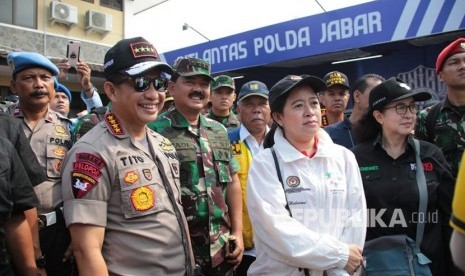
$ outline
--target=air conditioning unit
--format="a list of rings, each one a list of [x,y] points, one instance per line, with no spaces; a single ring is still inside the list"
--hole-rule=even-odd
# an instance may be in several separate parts
[[[50,21],[51,19],[53,25],[53,23],[61,23],[65,24],[69,26],[74,26],[77,24],[78,20],[78,11],[77,7],[64,3],[57,1],[52,1],[50,4]]]
[[[104,34],[105,34],[112,31],[112,15],[93,10],[88,10],[86,13],[86,30],[98,32]]]

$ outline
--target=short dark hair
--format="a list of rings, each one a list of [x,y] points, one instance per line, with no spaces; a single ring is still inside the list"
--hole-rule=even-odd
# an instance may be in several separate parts
[[[106,80],[110,82],[118,85],[128,80],[131,76],[119,73],[114,73],[116,74],[113,74],[106,76]]]
[[[368,86],[368,80],[371,79],[376,79],[382,81],[380,82],[384,82],[385,80],[385,78],[377,74],[368,74],[364,75],[358,79],[356,81],[353,87],[353,92],[357,90],[361,92],[362,93],[364,93]]]

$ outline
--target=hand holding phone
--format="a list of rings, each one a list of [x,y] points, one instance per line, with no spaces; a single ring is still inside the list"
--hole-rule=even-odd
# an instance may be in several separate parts
[[[80,46],[81,46],[79,41],[77,41],[69,40],[67,46],[67,54],[68,62],[72,67],[76,67],[77,62],[79,61],[80,53]]]

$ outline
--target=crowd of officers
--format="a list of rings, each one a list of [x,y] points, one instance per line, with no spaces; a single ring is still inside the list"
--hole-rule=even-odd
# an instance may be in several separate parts
[[[104,60],[104,91],[111,103],[103,108],[99,98],[88,104],[89,114],[80,118],[78,122],[67,117],[71,95],[68,89],[57,82],[57,77],[70,67],[63,61],[57,65],[38,53],[12,52],[6,57],[12,73],[10,89],[19,101],[0,112],[1,180],[0,185],[0,275],[234,275],[245,275],[256,257],[252,227],[247,206],[247,176],[253,157],[264,148],[263,143],[272,123],[268,100],[270,92],[265,84],[256,80],[245,83],[236,95],[235,81],[227,75],[211,77],[210,64],[197,58],[178,58],[172,66],[161,61],[154,46],[142,37],[121,40],[106,53]],[[436,74],[447,86],[447,98],[436,106],[420,112],[415,135],[440,147],[443,152],[455,182],[465,144],[465,39],[460,38],[445,48],[438,58]],[[361,77],[352,88],[354,107],[350,117],[345,113],[351,90],[347,76],[334,70],[322,77],[326,88],[319,93],[319,101],[325,107],[321,115],[321,125],[335,142],[350,149],[359,144],[353,127],[369,109],[370,90],[386,81],[375,73]],[[87,100],[99,95],[90,82],[90,69],[80,62],[80,78],[83,89],[82,99]],[[465,208],[454,206],[453,226],[460,235],[465,235]],[[57,104],[64,112],[55,111],[56,95],[64,92],[65,104]],[[436,109],[433,120],[426,115]]]

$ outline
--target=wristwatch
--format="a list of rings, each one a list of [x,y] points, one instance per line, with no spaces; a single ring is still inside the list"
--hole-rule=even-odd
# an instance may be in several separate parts
[[[45,255],[40,256],[38,259],[34,260],[36,261],[36,266],[39,268],[45,268],[46,264],[46,259]]]

